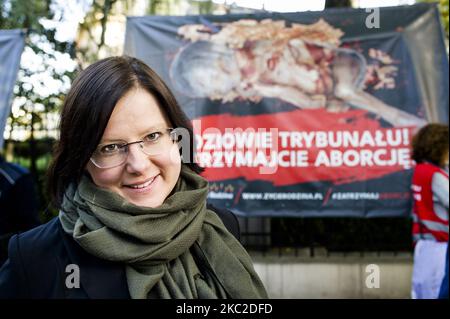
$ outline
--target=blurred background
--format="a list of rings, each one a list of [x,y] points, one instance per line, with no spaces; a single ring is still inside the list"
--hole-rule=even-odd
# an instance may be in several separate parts
[[[37,183],[41,221],[46,222],[58,213],[49,206],[45,185],[45,173],[51,157],[52,145],[58,137],[58,113],[73,79],[77,72],[94,61],[109,56],[122,54],[127,16],[162,15],[197,15],[210,14],[219,15],[240,13],[321,11],[327,8],[346,7],[359,8],[404,5],[411,5],[422,1],[406,0],[291,1],[287,0],[55,0],[0,0],[0,29],[24,29],[26,33],[26,42],[14,91],[11,111],[3,133],[4,143],[1,152],[7,161],[19,164],[29,169]],[[240,218],[244,245],[251,251],[257,269],[270,288],[271,297],[288,298],[408,298],[412,263],[411,222],[410,218],[291,218],[259,217],[255,218]],[[364,286],[366,265],[374,263],[381,266],[387,275],[381,278],[382,288],[371,290]],[[440,0],[439,7],[446,36],[448,53],[448,0]],[[312,274],[299,278],[296,274]],[[289,286],[289,278],[296,284]]]

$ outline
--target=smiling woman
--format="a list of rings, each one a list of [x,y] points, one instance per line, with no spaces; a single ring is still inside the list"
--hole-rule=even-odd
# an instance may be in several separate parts
[[[23,234],[14,236],[9,243],[9,258],[0,270],[0,298],[190,298],[267,298],[266,291],[254,269],[249,255],[225,226],[233,218],[219,211],[207,209],[208,182],[198,174],[203,170],[188,158],[183,162],[180,155],[178,129],[189,132],[188,145],[192,148],[192,129],[189,121],[166,86],[156,73],[139,60],[129,57],[113,57],[98,61],[79,74],[68,94],[61,114],[60,137],[48,175],[49,191],[54,203],[60,210],[59,216],[48,223]],[[67,274],[67,269],[78,269],[76,274]]]

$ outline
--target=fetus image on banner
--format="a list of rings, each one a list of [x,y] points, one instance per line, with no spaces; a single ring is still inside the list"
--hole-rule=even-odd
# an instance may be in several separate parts
[[[273,21],[269,19],[260,21],[243,19],[234,22],[209,25],[184,25],[178,29],[179,35],[190,42],[179,50],[171,65],[171,78],[177,90],[188,96],[196,98],[207,98],[224,102],[230,102],[237,99],[258,102],[263,98],[276,98],[302,109],[312,109],[325,108],[331,112],[342,112],[352,107],[365,110],[374,114],[394,126],[423,126],[427,121],[414,115],[387,104],[363,90],[368,83],[376,90],[383,88],[395,88],[394,76],[397,71],[394,61],[389,55],[373,48],[368,52],[372,58],[383,61],[383,66],[379,67],[368,65],[364,56],[356,50],[341,46],[342,31],[330,25],[322,19],[311,25],[294,24],[287,28],[284,21]]]

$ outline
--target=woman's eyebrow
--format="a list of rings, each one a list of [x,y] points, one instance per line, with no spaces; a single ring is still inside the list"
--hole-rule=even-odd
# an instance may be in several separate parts
[[[127,142],[123,139],[107,139],[103,140],[103,138],[99,143],[99,145],[107,144],[111,143],[120,142]]]
[[[148,128],[140,133],[139,135],[142,136],[149,133],[154,132],[158,130],[164,129],[164,128],[168,127],[167,124],[163,123],[158,123],[155,125],[153,125]]]
[[[157,130],[163,129],[167,127],[168,128],[167,124],[163,123],[158,123],[156,124],[151,126],[144,130],[139,133],[139,136],[142,137],[146,134],[153,132]],[[125,141],[126,143],[126,139],[122,138],[116,138],[113,136],[114,137],[109,137],[105,139],[102,139],[99,144],[111,143],[112,142]]]

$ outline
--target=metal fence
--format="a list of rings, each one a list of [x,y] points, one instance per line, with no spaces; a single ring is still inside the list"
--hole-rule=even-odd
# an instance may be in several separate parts
[[[261,252],[263,255],[268,254],[282,256],[307,256],[311,257],[320,256],[329,256],[337,254],[344,256],[357,255],[362,256],[369,255],[380,255],[388,253],[395,255],[402,253],[412,254],[411,227],[411,221],[407,218],[380,218],[372,219],[350,218],[290,218],[256,217],[248,218],[238,217],[241,230],[241,243],[249,250]]]

